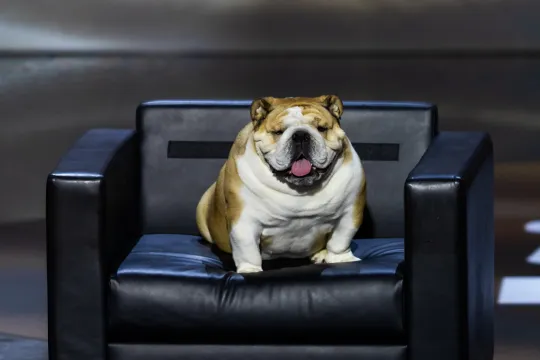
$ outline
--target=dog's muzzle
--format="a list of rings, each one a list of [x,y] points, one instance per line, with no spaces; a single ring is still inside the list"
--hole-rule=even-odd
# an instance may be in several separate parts
[[[298,155],[302,154],[306,154],[309,152],[309,148],[311,140],[311,135],[307,132],[303,130],[298,130],[293,134],[291,138],[294,144],[295,148],[295,153]]]

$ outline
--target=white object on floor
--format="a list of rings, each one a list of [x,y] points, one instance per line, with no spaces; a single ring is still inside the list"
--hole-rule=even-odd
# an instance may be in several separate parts
[[[497,302],[503,305],[540,305],[540,276],[509,276],[502,279]],[[531,234],[540,234],[540,220],[532,220],[524,224],[524,232]],[[540,246],[525,259],[528,264],[540,265]]]
[[[540,247],[527,257],[526,261],[531,264],[538,265],[540,265]]]
[[[498,303],[502,305],[540,305],[540,277],[530,276],[518,277],[520,276],[511,276],[502,278],[499,294]]]
[[[526,223],[525,222],[524,228],[525,232],[531,234],[540,234],[540,220],[533,220]]]

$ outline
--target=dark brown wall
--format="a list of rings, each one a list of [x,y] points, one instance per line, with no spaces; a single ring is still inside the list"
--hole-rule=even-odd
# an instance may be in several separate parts
[[[73,1],[69,0],[0,0],[2,15],[0,42],[0,49],[15,51],[130,51],[147,52],[158,51],[217,50],[230,51],[318,49],[324,51],[332,50],[421,49],[427,50],[442,49],[537,49],[540,45],[540,34],[537,30],[540,13],[540,3],[535,0],[274,0],[114,0]]]

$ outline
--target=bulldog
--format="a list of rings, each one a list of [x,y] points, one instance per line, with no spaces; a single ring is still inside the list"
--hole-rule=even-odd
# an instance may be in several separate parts
[[[221,169],[216,182],[211,185],[202,197],[197,207],[196,220],[202,237],[223,251],[231,253],[238,273],[262,272],[262,260],[281,258],[310,258],[313,263],[337,263],[359,261],[350,250],[351,240],[362,224],[366,195],[366,183],[361,161],[339,123],[343,112],[343,103],[337,96],[327,95],[313,98],[282,98],[266,97],[253,101],[251,107],[251,121],[240,131],[233,144],[227,161]]]

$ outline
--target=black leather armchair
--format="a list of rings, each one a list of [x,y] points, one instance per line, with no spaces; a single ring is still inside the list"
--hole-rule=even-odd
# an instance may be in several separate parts
[[[49,351],[51,360],[250,359],[395,359],[436,360],[493,359],[494,250],[493,217],[493,160],[491,140],[487,134],[471,132],[438,132],[436,107],[427,104],[346,102],[342,124],[365,164],[368,196],[365,222],[352,246],[363,262],[333,265],[311,265],[302,260],[265,262],[263,274],[237,275],[230,257],[203,243],[197,235],[194,210],[203,191],[214,181],[237,131],[249,120],[248,101],[173,101],[144,103],[137,111],[137,130],[93,130],[84,135],[62,159],[47,181],[47,240],[49,308]]]

